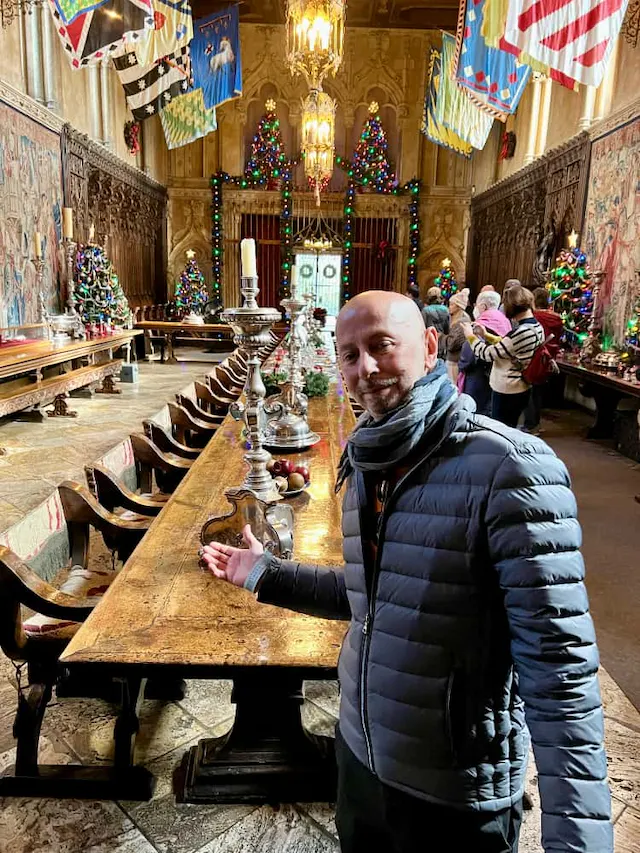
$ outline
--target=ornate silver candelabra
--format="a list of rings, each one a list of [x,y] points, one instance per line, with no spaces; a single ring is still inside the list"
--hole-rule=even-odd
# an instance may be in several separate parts
[[[75,288],[73,272],[74,272],[74,265],[77,243],[70,238],[64,236],[63,241],[66,267],[67,289],[66,310],[68,314],[76,314],[75,301]]]
[[[308,399],[303,392],[304,382],[300,358],[302,345],[299,322],[306,303],[305,297],[298,297],[293,287],[291,296],[281,302],[282,307],[288,312],[291,320],[288,348],[289,373],[287,381],[282,384],[282,391],[267,401],[265,411],[269,418],[265,430],[265,446],[279,450],[298,450],[312,446],[320,441],[320,437],[310,430],[307,419]]]
[[[263,410],[265,387],[261,376],[259,350],[269,343],[269,331],[280,318],[280,312],[273,308],[260,308],[255,300],[259,292],[257,277],[242,277],[241,279],[241,290],[244,300],[242,307],[227,309],[220,316],[233,327],[235,343],[248,352],[248,371],[244,389],[245,401],[232,404],[229,411],[236,420],[244,420],[251,447],[244,457],[250,468],[242,485],[264,503],[282,499],[273,480],[266,467],[272,456],[264,449],[260,425],[264,418]]]

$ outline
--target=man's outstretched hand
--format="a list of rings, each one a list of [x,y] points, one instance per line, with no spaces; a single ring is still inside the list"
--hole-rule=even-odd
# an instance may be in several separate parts
[[[256,539],[252,532],[249,523],[243,529],[243,538],[249,549],[229,546],[218,542],[212,542],[201,549],[201,562],[218,578],[226,580],[242,588],[252,569],[264,551],[262,544]]]

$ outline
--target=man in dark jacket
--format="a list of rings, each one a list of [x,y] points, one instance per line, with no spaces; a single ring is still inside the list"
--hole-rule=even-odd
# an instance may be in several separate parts
[[[542,441],[475,414],[471,399],[458,396],[437,356],[436,330],[425,329],[414,303],[399,294],[367,292],[355,297],[341,312],[336,329],[339,361],[347,387],[366,410],[347,443],[337,484],[346,486],[343,505],[344,567],[334,569],[283,561],[268,554],[245,527],[246,550],[213,543],[204,549],[204,558],[214,575],[256,592],[259,600],[327,618],[351,619],[340,657],[341,709],[336,741],[339,776],[336,820],[343,853],[383,850],[400,852],[505,853],[517,850],[530,731],[537,765],[542,806],[542,838],[546,853],[613,853],[595,638],[586,595],[575,501],[564,465]]]

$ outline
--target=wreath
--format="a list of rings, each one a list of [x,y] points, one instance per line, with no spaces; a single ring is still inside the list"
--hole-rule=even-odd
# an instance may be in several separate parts
[[[336,275],[336,270],[335,266],[327,265],[323,271],[323,277],[329,280],[333,279]]]
[[[300,270],[300,276],[303,278],[308,278],[312,277],[313,273],[313,267],[309,264],[303,264]]]
[[[136,155],[140,150],[140,142],[139,138],[140,130],[140,124],[134,120],[125,122],[124,127],[124,139],[128,150],[131,155]]]

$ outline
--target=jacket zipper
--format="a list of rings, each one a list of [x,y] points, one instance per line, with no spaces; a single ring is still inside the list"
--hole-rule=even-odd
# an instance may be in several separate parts
[[[367,672],[374,616],[378,577],[380,572],[383,541],[383,534],[389,514],[388,510],[396,493],[417,468],[431,456],[436,453],[453,432],[458,422],[458,417],[454,416],[448,430],[425,456],[424,456],[397,482],[390,495],[386,497],[382,505],[377,528],[377,549],[371,585],[371,597],[368,603],[369,607],[362,627],[363,643],[360,678],[360,711],[369,767],[370,771],[375,773],[372,744],[368,721],[367,704]]]

